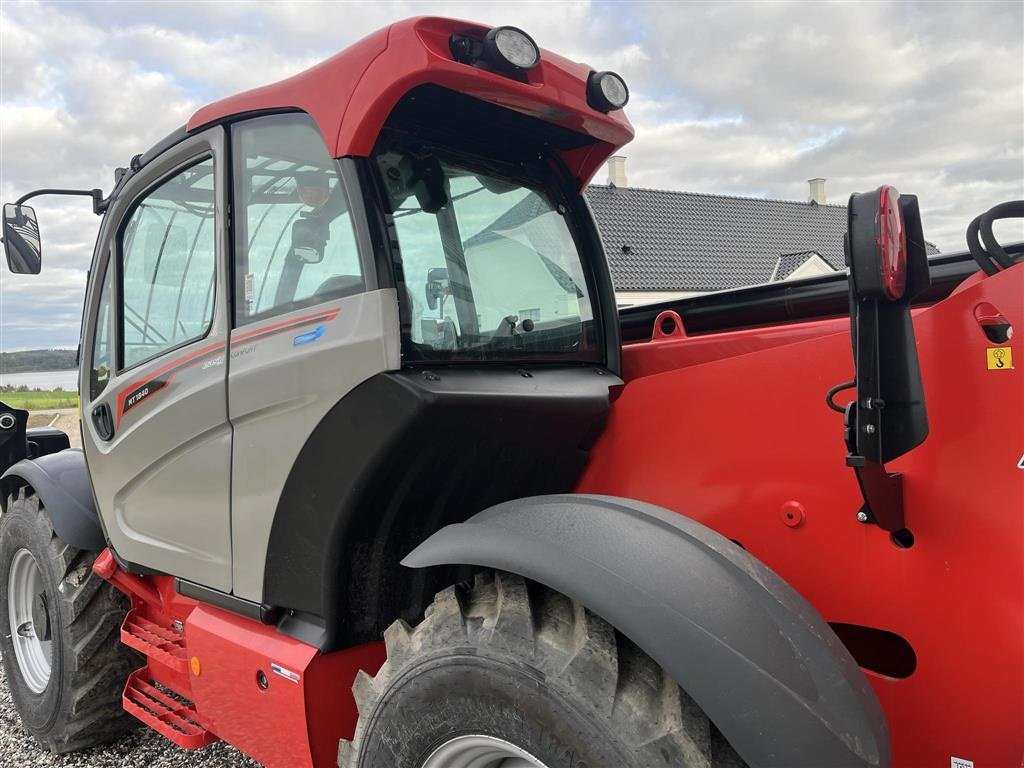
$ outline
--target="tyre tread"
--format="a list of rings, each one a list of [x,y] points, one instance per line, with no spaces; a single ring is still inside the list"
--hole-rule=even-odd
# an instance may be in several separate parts
[[[38,496],[24,486],[8,500],[7,515],[18,506],[35,519],[44,538],[49,535],[45,554],[56,569],[57,594],[53,596],[65,621],[64,643],[70,650],[70,659],[65,659],[62,697],[58,705],[62,711],[48,732],[33,734],[41,744],[55,754],[73,752],[109,743],[137,727],[137,722],[123,710],[121,703],[122,690],[128,675],[142,664],[138,656],[120,642],[119,629],[129,606],[127,599],[90,569],[97,553],[80,550],[62,541],[54,530],[50,518]]]
[[[388,658],[375,676],[360,671],[352,688],[360,715],[354,739],[339,742],[338,768],[356,768],[368,721],[392,680],[418,659],[462,645],[507,655],[532,664],[574,701],[592,708],[638,757],[638,764],[653,766],[684,766],[688,768],[745,768],[743,762],[691,698],[651,658],[602,619],[570,598],[509,573],[485,572],[477,575],[472,585],[456,585],[440,592],[415,629],[400,619],[384,633]]]

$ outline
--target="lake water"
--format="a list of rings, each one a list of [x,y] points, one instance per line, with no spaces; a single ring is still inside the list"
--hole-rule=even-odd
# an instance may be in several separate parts
[[[73,392],[78,390],[78,370],[64,370],[62,371],[48,371],[13,373],[6,373],[0,372],[0,386],[8,385],[17,386],[24,385],[31,389],[36,388],[46,390],[61,389]]]

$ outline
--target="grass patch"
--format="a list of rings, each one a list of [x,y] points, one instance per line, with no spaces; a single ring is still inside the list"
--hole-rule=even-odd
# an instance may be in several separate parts
[[[32,391],[0,391],[0,400],[13,408],[31,411],[72,408],[79,408],[79,393],[60,390],[45,391],[37,390]]]

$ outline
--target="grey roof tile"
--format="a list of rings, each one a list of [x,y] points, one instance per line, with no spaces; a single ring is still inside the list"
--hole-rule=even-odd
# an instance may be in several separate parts
[[[592,185],[585,191],[606,248],[615,289],[622,291],[706,291],[732,288],[768,282],[782,256],[789,275],[814,252],[836,270],[844,269],[843,236],[846,226],[846,206],[803,202],[614,186]],[[929,254],[939,252],[929,243]]]

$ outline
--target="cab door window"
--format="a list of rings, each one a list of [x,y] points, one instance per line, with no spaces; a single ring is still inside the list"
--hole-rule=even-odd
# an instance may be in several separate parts
[[[235,125],[232,133],[235,156],[235,323],[239,325],[328,300],[362,292],[365,288],[354,232],[336,161],[330,157],[321,135],[307,114],[288,114],[254,119]]]
[[[130,368],[165,352],[204,337],[211,327],[215,297],[215,238],[214,160],[209,158],[191,166],[160,184],[137,205],[121,235],[121,318],[120,349],[122,369]]]
[[[104,269],[105,274],[103,279],[94,335],[89,395],[91,401],[97,399],[103,392],[108,384],[112,367],[111,330],[111,299],[113,270],[112,265],[107,265]]]

